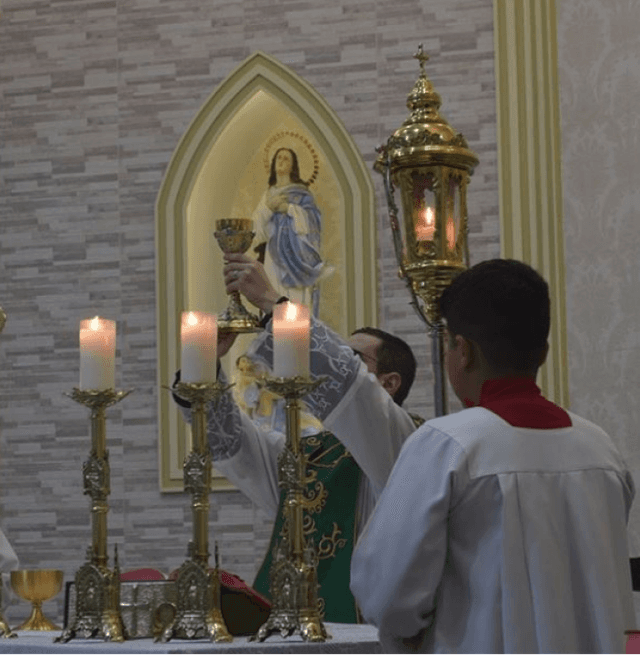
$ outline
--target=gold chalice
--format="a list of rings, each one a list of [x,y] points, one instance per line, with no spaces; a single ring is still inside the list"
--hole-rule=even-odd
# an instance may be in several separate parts
[[[216,228],[214,235],[223,253],[245,253],[249,248],[255,235],[253,228],[253,220],[244,218],[228,218],[217,220],[215,224]],[[262,329],[259,324],[259,318],[248,311],[243,305],[238,290],[230,293],[228,307],[217,316],[218,330],[222,332],[249,333],[258,332]]]
[[[32,611],[30,617],[21,625],[14,630],[48,631],[62,630],[43,615],[41,607],[43,602],[51,599],[57,595],[62,588],[63,576],[63,570],[45,569],[35,569],[33,570],[17,570],[11,571],[11,585],[14,592],[22,598],[32,603]]]

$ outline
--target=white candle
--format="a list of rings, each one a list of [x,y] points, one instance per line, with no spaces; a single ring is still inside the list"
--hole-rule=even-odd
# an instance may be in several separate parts
[[[429,206],[428,206],[425,211],[419,213],[419,219],[415,226],[415,233],[418,241],[432,241],[435,231],[435,218],[433,209]]]
[[[217,375],[217,318],[215,314],[195,311],[182,312],[181,333],[181,380],[186,383],[204,383],[215,382]]]
[[[96,389],[115,389],[115,361],[116,327],[115,321],[101,318],[97,316],[93,318],[80,321],[79,339],[80,345],[80,375],[79,388],[83,390]]]
[[[309,308],[303,305],[287,302],[276,304],[273,313],[273,335],[274,339],[273,370],[274,376],[283,378],[299,376],[304,377],[309,377],[310,323],[310,315]]]

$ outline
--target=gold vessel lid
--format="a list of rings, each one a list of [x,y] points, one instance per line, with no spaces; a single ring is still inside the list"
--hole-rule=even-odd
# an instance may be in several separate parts
[[[413,88],[407,97],[407,106],[412,113],[394,133],[382,147],[373,169],[382,174],[388,162],[392,173],[400,168],[435,165],[443,165],[463,169],[471,174],[478,161],[477,155],[469,149],[465,137],[454,129],[439,113],[441,98],[426,75],[425,62],[429,59],[421,43],[414,57],[419,61],[420,74]]]

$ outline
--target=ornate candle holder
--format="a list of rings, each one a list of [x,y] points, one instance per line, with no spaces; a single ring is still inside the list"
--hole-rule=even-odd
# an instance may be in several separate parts
[[[110,493],[110,470],[106,445],[106,408],[117,403],[130,394],[132,390],[118,391],[113,389],[97,390],[81,390],[75,387],[68,396],[77,402],[89,407],[91,411],[91,429],[92,445],[89,459],[83,463],[84,493],[91,496],[92,545],[87,549],[87,561],[75,574],[75,584],[77,596],[75,621],[54,641],[67,642],[79,634],[84,638],[102,638],[108,641],[123,642],[125,638],[119,600],[120,592],[120,574],[116,547],[113,570],[108,568],[107,542],[107,529],[108,497]]]
[[[214,235],[223,253],[245,253],[249,248],[255,235],[253,228],[253,220],[244,218],[228,218],[217,220]],[[233,291],[229,296],[229,303],[227,307],[217,318],[218,331],[223,332],[248,333],[261,332],[260,319],[248,311],[244,306],[238,291]]]
[[[183,469],[185,490],[191,493],[191,501],[193,521],[193,539],[189,545],[188,558],[179,569],[176,580],[177,595],[178,599],[175,618],[156,640],[165,642],[174,637],[185,639],[198,639],[207,637],[213,642],[231,642],[232,637],[227,628],[221,612],[219,569],[216,548],[216,564],[213,570],[209,570],[208,530],[209,496],[212,472],[212,465],[206,438],[206,406],[211,401],[216,401],[228,387],[218,382],[210,383],[190,383],[178,382],[172,390],[180,397],[191,403],[192,430],[193,442],[191,454],[185,458]]]
[[[300,414],[300,399],[324,381],[324,378],[313,380],[307,378],[296,377],[292,378],[267,378],[264,383],[268,389],[285,398],[287,439],[285,448],[279,456],[278,467],[279,487],[286,490],[286,512],[281,541],[277,546],[270,573],[270,591],[272,599],[272,609],[268,619],[250,640],[263,641],[276,631],[284,638],[298,633],[305,641],[322,642],[330,638],[322,622],[318,605],[317,554],[315,546],[311,538],[305,543],[303,523],[303,512],[305,505],[304,493],[306,478],[306,463],[301,445]]]
[[[17,637],[16,633],[12,631],[8,624],[0,611],[0,638],[13,638]],[[2,584],[0,580],[0,605],[2,602]]]

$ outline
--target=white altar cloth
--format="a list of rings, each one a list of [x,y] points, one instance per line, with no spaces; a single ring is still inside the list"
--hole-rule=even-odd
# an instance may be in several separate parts
[[[166,643],[155,643],[150,639],[138,639],[128,640],[123,643],[106,642],[100,639],[73,639],[66,643],[53,643],[53,639],[58,636],[60,632],[37,632],[21,631],[17,632],[18,637],[10,639],[0,638],[0,653],[100,653],[126,655],[130,654],[201,653],[382,653],[377,630],[374,626],[330,623],[324,625],[333,638],[321,643],[307,643],[297,635],[284,639],[278,634],[273,635],[263,642],[249,642],[247,637],[235,637],[232,643],[215,643],[204,640],[172,640]]]

